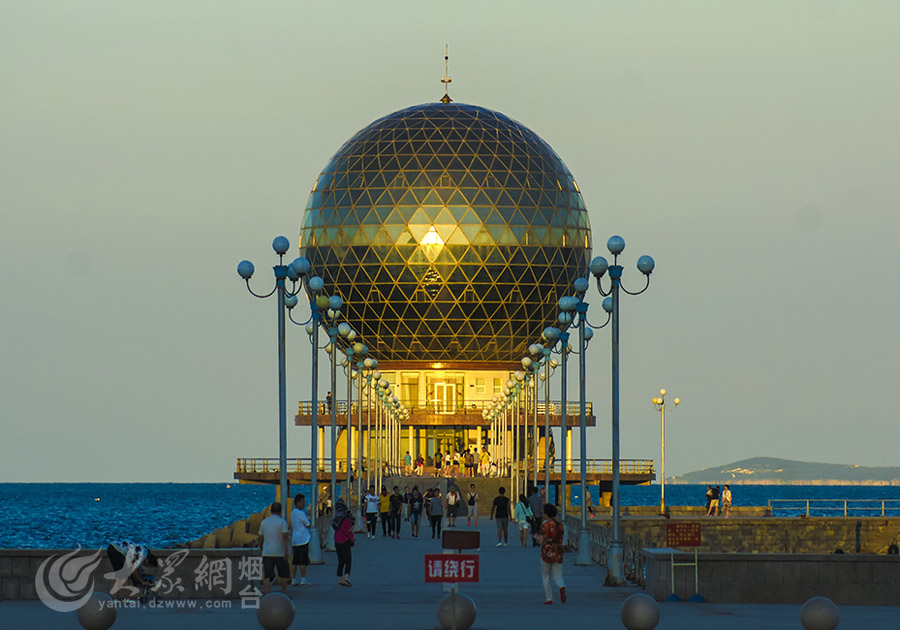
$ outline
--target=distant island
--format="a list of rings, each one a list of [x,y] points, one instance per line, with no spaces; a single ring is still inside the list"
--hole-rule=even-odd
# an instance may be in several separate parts
[[[870,467],[850,465],[794,461],[776,458],[757,457],[739,461],[721,466],[707,468],[667,478],[665,483],[676,484],[712,484],[719,483],[773,485],[777,484],[798,485],[874,485],[895,486],[900,484],[900,467]]]

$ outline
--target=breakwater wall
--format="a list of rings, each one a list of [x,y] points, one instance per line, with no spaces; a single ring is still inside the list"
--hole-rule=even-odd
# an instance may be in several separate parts
[[[846,554],[785,554],[707,553],[698,555],[696,577],[693,566],[674,566],[674,585],[672,581],[672,560],[677,564],[693,561],[693,553],[662,549],[645,549],[643,563],[646,573],[644,589],[658,601],[665,601],[673,592],[685,601],[697,592],[708,602],[787,604],[802,604],[811,597],[820,596],[828,597],[838,605],[864,605],[897,606],[900,592],[900,555]]]
[[[162,599],[234,599],[252,596],[260,584],[261,567],[251,568],[254,562],[261,562],[258,549],[163,549],[153,551],[159,559],[160,566],[149,571],[161,580],[156,595]],[[36,600],[41,583],[49,592],[58,594],[97,591],[111,593],[117,581],[107,576],[114,573],[105,550],[0,549],[0,600]],[[83,580],[72,577],[81,566],[87,566],[81,574]],[[65,578],[67,584],[63,585],[61,578]]]

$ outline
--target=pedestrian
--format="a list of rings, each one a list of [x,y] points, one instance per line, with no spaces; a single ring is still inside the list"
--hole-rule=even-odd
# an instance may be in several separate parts
[[[458,515],[460,499],[459,492],[455,486],[448,491],[447,498],[448,527],[455,527],[456,519]]]
[[[364,498],[366,506],[366,526],[368,539],[374,539],[375,535],[378,514],[379,498],[375,491],[375,486],[371,485],[368,492]]]
[[[383,537],[388,535],[390,507],[390,495],[386,486],[382,486],[381,492],[379,496],[379,511],[382,525]]]
[[[443,458],[442,453],[439,451],[434,454],[433,459],[434,472],[434,476],[440,476],[441,472],[441,468],[443,463]]]
[[[505,487],[500,486],[498,490],[499,494],[493,501],[490,516],[491,520],[494,520],[496,515],[498,542],[497,547],[507,546],[508,542],[508,530],[510,511],[510,502],[509,498],[505,496]]]
[[[449,450],[444,454],[444,461],[442,475],[445,477],[449,477],[451,473],[452,455]]]
[[[409,451],[406,451],[404,458],[404,473],[406,476],[410,476],[412,471],[412,459]]]
[[[332,392],[328,390],[326,397],[326,404],[327,412],[330,414],[332,410]]]
[[[454,451],[452,463],[453,469],[452,475],[455,477],[459,477],[460,467],[460,460],[461,456],[459,451]]]
[[[403,495],[400,494],[399,486],[393,486],[393,493],[389,498],[389,532],[392,538],[399,539],[400,528],[402,516],[403,502]]]
[[[107,554],[116,579],[116,584],[121,586],[116,592],[111,594],[117,596],[118,593],[126,593],[136,597],[140,593],[139,602],[147,603],[147,593],[153,591],[158,584],[156,577],[144,571],[145,567],[154,568],[159,567],[159,560],[144,544],[136,543],[130,540],[121,540],[109,544],[107,548]]]
[[[404,519],[409,522],[409,505],[410,489],[408,485],[404,487],[403,499]]]
[[[486,447],[482,447],[482,452],[480,458],[480,463],[479,474],[484,477],[488,477],[490,472],[490,456],[488,452]]]
[[[336,502],[332,524],[334,531],[334,540],[337,557],[337,576],[339,585],[348,587],[352,586],[349,579],[351,571],[352,559],[352,547],[355,541],[353,532],[354,520],[342,497]]]
[[[529,490],[529,496],[528,498],[529,504],[532,510],[534,521],[532,532],[533,535],[532,546],[538,546],[537,535],[540,530],[542,521],[543,505],[544,503],[542,502],[536,486],[531,486]]]
[[[411,525],[411,533],[412,537],[417,538],[419,534],[420,521],[423,508],[423,499],[421,494],[418,489],[418,486],[414,486],[409,498],[409,518]]]
[[[476,528],[478,524],[478,492],[476,491],[476,487],[473,482],[469,487],[469,491],[466,499],[468,508],[467,513],[467,525],[472,525],[473,520]]]
[[[519,500],[515,508],[515,519],[518,525],[520,538],[521,546],[525,548],[529,532],[534,520],[532,510],[528,502],[526,495],[524,493],[519,495]]]
[[[566,588],[563,577],[563,541],[564,529],[562,524],[556,519],[557,511],[556,507],[550,503],[543,506],[543,521],[538,539],[541,546],[541,573],[545,596],[545,606],[554,603],[550,587],[550,580],[551,576],[559,589],[560,601],[564,604],[567,600]]]
[[[282,506],[280,502],[276,502],[271,505],[271,514],[260,523],[259,536],[259,545],[263,562],[263,587],[265,596],[269,594],[271,581],[277,577],[281,583],[282,593],[286,594],[288,582],[290,578],[290,571],[288,563],[289,535],[288,522],[282,517]]]
[[[470,449],[466,449],[465,458],[465,473],[467,477],[475,477],[474,473],[475,457]]]
[[[292,531],[291,542],[293,555],[292,560],[292,585],[298,585],[305,586],[309,584],[306,576],[309,563],[309,550],[310,536],[309,529],[311,522],[305,511],[305,495],[297,493],[294,497],[294,505],[291,517],[291,527]]]
[[[732,493],[728,484],[724,484],[724,489],[722,493],[722,512],[725,518],[729,518],[730,516],[732,504]]]
[[[441,534],[441,530],[443,514],[443,502],[439,488],[435,488],[432,493],[432,497],[430,501],[430,519],[432,530],[432,538],[439,537]]]
[[[707,489],[705,495],[706,503],[705,508],[707,515],[709,514],[712,497],[712,486],[708,484]]]
[[[586,503],[586,511],[590,514],[590,518],[594,518],[593,502],[591,493],[590,488],[586,486],[586,495],[585,499]]]
[[[417,459],[416,466],[416,476],[421,477],[424,475],[424,467],[425,461],[423,455],[419,454]]]
[[[711,488],[712,493],[709,507],[707,512],[707,516],[719,516],[719,503],[720,489],[718,485]]]

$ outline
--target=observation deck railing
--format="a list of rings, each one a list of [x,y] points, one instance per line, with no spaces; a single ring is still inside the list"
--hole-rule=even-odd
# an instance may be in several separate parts
[[[423,403],[400,400],[411,412],[420,411],[427,413],[446,414],[481,415],[483,410],[492,404],[492,400],[470,400],[465,403],[458,403],[454,406],[430,401]],[[580,404],[576,401],[566,401],[567,417],[580,417]],[[311,415],[312,402],[307,400],[298,402],[298,415]],[[347,400],[339,400],[334,403],[337,415],[345,415],[347,411]],[[561,401],[552,401],[550,405],[550,414],[556,416],[561,415],[562,405]],[[541,423],[546,412],[547,403],[540,401],[537,406],[538,423]],[[320,415],[330,414],[330,409],[326,401],[320,400],[318,406]],[[352,401],[351,410],[354,415],[358,414],[358,401]],[[586,402],[586,416],[592,416],[592,402]],[[529,418],[534,412],[533,407],[529,406],[528,414]],[[363,410],[367,410],[367,403],[363,401]]]
[[[238,458],[236,468],[237,474],[256,473],[280,473],[279,458]],[[620,474],[654,474],[653,459],[621,459],[620,464]],[[612,474],[612,461],[608,459],[587,459],[585,470],[586,474]],[[287,458],[287,473],[307,473],[311,471],[312,458]],[[402,463],[385,463],[384,475],[403,474],[404,468]],[[331,460],[329,456],[319,460],[318,472],[331,473]],[[580,460],[573,460],[566,471],[575,475],[581,474]],[[498,476],[509,476],[511,465],[507,463],[498,465]],[[551,463],[551,473],[561,473],[563,461],[557,460]],[[336,470],[343,473],[346,469],[346,460],[338,458]],[[374,465],[373,460],[363,459],[363,471]],[[545,473],[543,462],[538,460],[538,472]],[[519,471],[524,474],[525,470],[524,462],[519,461]],[[355,457],[351,464],[354,474],[357,473]],[[570,481],[577,482],[577,477],[570,477]],[[429,472],[434,471],[434,466],[428,466]],[[533,471],[529,461],[528,471]]]
[[[803,515],[807,517],[814,516],[841,516],[845,517],[874,516],[900,516],[900,499],[804,499],[769,499],[768,504],[772,511],[773,516],[792,516]],[[776,515],[776,510],[784,513]]]

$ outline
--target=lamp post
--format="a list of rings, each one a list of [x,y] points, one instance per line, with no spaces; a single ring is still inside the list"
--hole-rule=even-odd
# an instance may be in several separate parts
[[[589,281],[585,278],[578,278],[574,284],[576,297],[570,298],[566,305],[566,310],[574,303],[577,319],[577,324],[579,332],[579,405],[580,427],[580,483],[581,487],[580,526],[577,547],[577,554],[575,564],[581,566],[589,566],[593,564],[590,549],[590,535],[587,526],[587,499],[588,495],[587,478],[586,411],[586,352],[588,343],[592,339],[595,329],[603,327],[608,324],[612,308],[612,302],[610,297],[603,299],[603,307],[607,314],[607,322],[597,327],[591,326],[587,321],[588,304],[582,300],[584,294],[590,287]]]
[[[365,378],[367,385],[371,380],[371,373],[377,365],[377,359],[366,357],[369,348],[363,344],[358,343],[354,345],[355,355],[358,359],[357,366],[357,401],[357,464],[356,468],[357,482],[357,514],[355,532],[362,533],[366,531],[363,522],[363,514],[362,510],[363,496],[362,482],[364,435],[362,419],[363,399],[363,382]],[[358,348],[361,344],[362,348]]]
[[[660,396],[652,399],[653,404],[660,413],[661,429],[661,455],[660,488],[661,492],[660,503],[660,515],[665,515],[665,421],[666,403],[665,399],[666,393],[666,389],[660,389]],[[680,399],[676,397],[673,401],[674,405],[673,409],[680,404]]]
[[[601,295],[612,297],[611,321],[612,325],[612,492],[612,537],[608,559],[606,584],[610,586],[619,586],[625,584],[622,534],[620,520],[620,509],[619,412],[620,408],[619,387],[619,289],[630,295],[639,295],[649,287],[650,276],[655,266],[654,260],[646,255],[640,257],[637,262],[637,268],[645,276],[646,282],[644,288],[636,292],[630,292],[621,285],[623,267],[618,264],[618,257],[625,248],[625,240],[619,236],[611,236],[607,242],[607,248],[613,256],[613,264],[609,265],[606,259],[598,256],[591,261],[590,270],[597,280],[597,287]],[[603,288],[601,281],[608,269],[610,278],[610,288],[606,292]]]
[[[544,390],[545,396],[545,424],[544,447],[545,485],[547,501],[550,502],[551,473],[550,448],[551,439],[550,414],[551,407],[550,386],[551,369],[555,370],[558,363],[555,359],[550,358],[552,351],[560,337],[560,329],[553,327],[547,327],[542,332],[541,337],[544,342],[543,348],[545,372],[541,377],[545,384]]]
[[[318,356],[319,347],[318,336],[322,310],[328,309],[329,297],[318,294],[325,288],[322,277],[314,276],[307,281],[307,291],[310,309],[310,318],[305,323],[294,320],[292,312],[297,303],[296,296],[286,303],[291,322],[298,325],[304,325],[312,346],[311,363],[311,422],[310,493],[310,537],[318,544],[310,544],[309,557],[311,564],[323,564],[317,519],[319,502],[318,473],[319,462],[318,451]],[[296,259],[292,265],[298,264]],[[309,264],[307,260],[307,273]]]
[[[279,417],[278,421],[279,433],[279,500],[286,504],[288,499],[287,464],[287,411],[286,388],[285,307],[292,307],[296,302],[296,296],[302,286],[297,282],[310,271],[310,263],[306,258],[298,257],[289,265],[283,265],[283,258],[290,248],[289,240],[283,236],[278,236],[273,241],[272,246],[279,259],[279,263],[273,268],[276,282],[274,289],[266,294],[257,294],[250,287],[250,280],[255,270],[253,263],[248,260],[243,260],[238,264],[237,271],[239,275],[245,282],[249,292],[255,297],[264,298],[277,294],[277,346]],[[290,291],[286,287],[286,278],[293,282]]]

